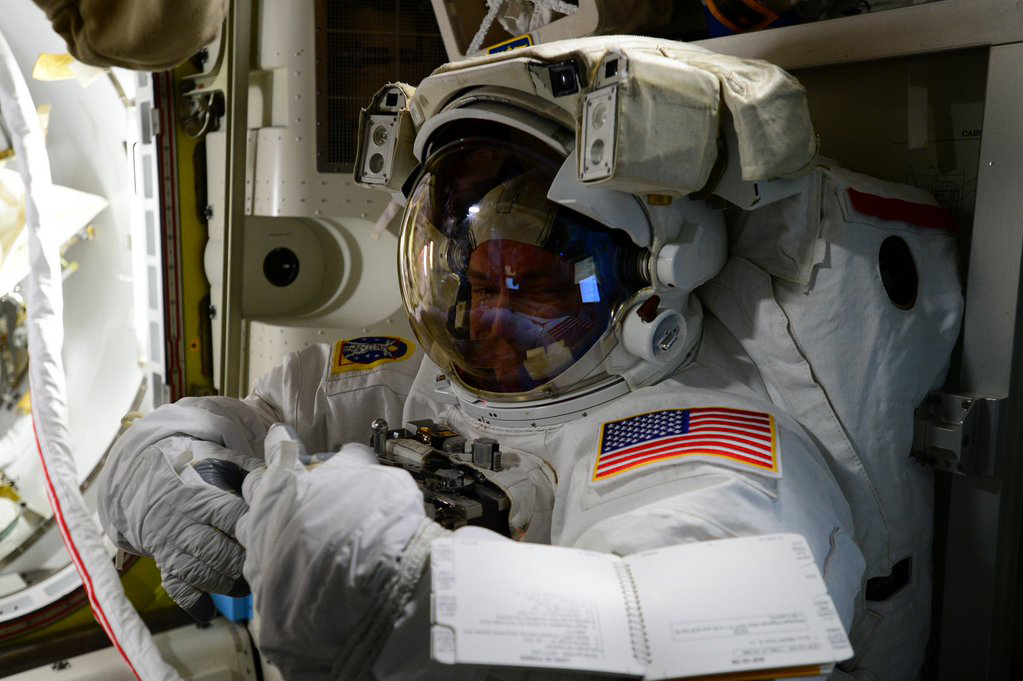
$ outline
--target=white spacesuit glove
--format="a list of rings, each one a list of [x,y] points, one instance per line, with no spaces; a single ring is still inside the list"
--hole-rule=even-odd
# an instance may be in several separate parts
[[[244,573],[252,588],[259,617],[257,641],[262,651],[290,679],[365,678],[421,577],[428,558],[430,540],[446,531],[426,517],[422,494],[407,471],[380,465],[370,448],[357,444],[347,444],[336,454],[309,458],[287,427],[276,425],[269,431],[265,445],[267,468],[249,474],[242,489],[251,510],[238,521],[237,537],[246,550]]]
[[[266,428],[259,416],[238,401],[221,398],[190,398],[158,409],[129,428],[114,444],[99,480],[98,506],[101,523],[115,545],[132,553],[154,557],[161,573],[165,590],[183,608],[201,622],[216,614],[209,593],[243,595],[249,591],[242,577],[243,550],[234,538],[235,522],[248,509],[239,491],[246,471],[262,465],[262,441]]]
[[[165,439],[143,450],[112,471],[107,487],[111,492],[104,496],[104,525],[117,546],[132,553],[154,557],[161,573],[165,591],[184,609],[199,621],[209,620],[215,613],[209,593],[244,595],[249,590],[240,577],[244,551],[233,538],[236,521],[248,509],[240,495],[211,485],[189,464],[192,457],[224,461],[229,455],[218,445],[182,437]],[[240,468],[232,467],[227,472],[237,475],[238,487],[241,482]]]

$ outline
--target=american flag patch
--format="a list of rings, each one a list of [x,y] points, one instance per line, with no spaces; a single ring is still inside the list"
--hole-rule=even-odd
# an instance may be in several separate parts
[[[604,481],[622,473],[648,465],[674,462],[680,459],[709,461],[747,470],[751,469],[775,477],[780,476],[780,463],[777,451],[777,435],[773,416],[765,413],[721,407],[701,407],[688,409],[669,409],[634,416],[602,425],[597,459],[593,477],[594,482]]]

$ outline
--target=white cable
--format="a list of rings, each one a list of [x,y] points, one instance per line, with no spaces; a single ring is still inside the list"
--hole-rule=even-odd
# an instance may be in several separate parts
[[[375,240],[379,240],[382,235],[396,216],[400,214],[404,208],[403,202],[395,199],[392,199],[378,218],[371,233],[371,237]]]
[[[532,7],[532,13],[520,33],[529,33],[550,22],[550,14],[541,11],[545,9],[564,15],[572,15],[579,7],[562,0],[527,0],[526,4]],[[507,9],[510,4],[510,0],[487,0],[488,11],[466,52],[469,55],[479,51],[485,38],[493,23],[503,11]],[[502,19],[501,24],[510,31],[515,32],[506,21]]]
[[[18,168],[25,184],[25,206],[30,264],[27,306],[30,363],[29,378],[33,398],[32,419],[47,490],[54,516],[90,601],[94,615],[139,681],[181,681],[179,675],[162,660],[146,627],[125,596],[118,576],[108,556],[101,535],[81,494],[68,431],[65,376],[61,353],[63,341],[63,300],[59,249],[50,220],[51,207],[37,201],[51,184],[50,167],[40,126],[28,88],[5,38],[0,33],[0,112],[11,132]]]
[[[478,52],[481,47],[484,39],[501,10],[505,4],[505,0],[487,0],[488,7],[488,11],[483,19],[479,28],[466,51],[466,56]]]
[[[547,7],[558,13],[565,15],[571,15],[578,9],[578,5],[574,5],[560,0],[533,0],[534,4],[544,7]]]

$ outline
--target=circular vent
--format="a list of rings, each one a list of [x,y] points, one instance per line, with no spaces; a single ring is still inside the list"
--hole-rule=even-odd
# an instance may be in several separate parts
[[[895,236],[890,236],[883,241],[879,250],[878,262],[879,270],[885,291],[892,302],[896,307],[906,310],[910,309],[914,306],[917,296],[919,285],[919,278],[912,254],[907,244],[902,238]]]

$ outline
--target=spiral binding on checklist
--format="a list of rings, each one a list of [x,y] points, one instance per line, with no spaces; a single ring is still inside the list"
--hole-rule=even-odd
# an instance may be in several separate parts
[[[636,659],[644,664],[648,664],[652,661],[643,616],[640,606],[634,579],[628,565],[623,562],[617,562],[614,567],[619,580],[624,598],[632,648]]]

